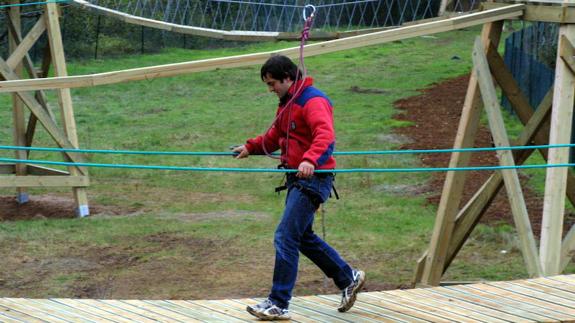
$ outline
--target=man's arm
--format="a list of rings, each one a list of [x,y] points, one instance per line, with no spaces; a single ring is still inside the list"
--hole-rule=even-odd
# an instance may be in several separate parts
[[[274,125],[265,132],[265,133],[255,138],[249,139],[246,141],[245,148],[249,154],[260,154],[271,153],[279,149],[279,131]],[[264,149],[264,144],[265,146],[265,152]]]

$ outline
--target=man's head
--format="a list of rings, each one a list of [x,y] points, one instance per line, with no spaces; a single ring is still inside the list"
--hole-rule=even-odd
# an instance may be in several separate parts
[[[288,57],[280,55],[275,55],[268,59],[261,69],[261,80],[266,83],[270,91],[275,93],[281,99],[286,95],[290,87],[297,78],[301,78],[301,73],[298,68]]]

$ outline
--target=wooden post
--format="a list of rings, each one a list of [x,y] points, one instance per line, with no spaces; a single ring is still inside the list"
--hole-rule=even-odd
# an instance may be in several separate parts
[[[518,84],[506,67],[502,57],[496,52],[490,51],[491,55],[488,59],[491,70],[494,77],[507,97],[517,115],[523,124],[527,124],[530,119],[534,115],[533,110],[528,102],[527,98],[522,94]],[[533,139],[535,145],[547,145],[549,142],[550,124],[547,122],[541,125],[540,131],[538,131]],[[575,175],[572,169],[569,169],[568,172],[566,197],[567,196],[573,206],[575,206]],[[546,108],[547,101],[551,106],[552,102],[553,88],[550,89],[551,94],[547,94],[537,110],[541,108],[542,104]],[[548,160],[548,149],[538,149],[545,160]],[[575,52],[571,46],[571,53]]]
[[[54,73],[56,77],[67,77],[67,70],[64,52],[59,21],[59,9],[57,3],[46,3],[46,24],[50,45],[52,60],[54,68]],[[69,87],[57,90],[62,117],[62,123],[67,137],[74,147],[78,148],[78,142],[75,119],[74,118],[71,94]],[[84,187],[74,187],[73,190],[77,208],[77,216],[84,217],[89,215],[89,209],[86,191]],[[69,167],[70,176],[77,176],[81,174],[80,170],[76,167]]]
[[[495,172],[489,178],[460,211],[457,217],[450,247],[449,247],[444,271],[446,270],[469,236],[471,232],[496,196],[503,184],[503,177],[501,172]],[[516,145],[521,146],[529,145],[532,141],[544,128],[548,128],[548,121],[551,108],[552,92],[551,90],[538,107],[515,143]],[[520,165],[524,163],[534,150],[514,150],[513,155],[515,164]]]
[[[572,254],[575,250],[575,225],[573,225],[563,240],[561,252],[560,269],[561,272],[565,270],[566,267],[572,259]]]
[[[452,1],[453,0],[441,0],[440,6],[438,12],[438,16],[440,17],[444,15],[448,6]]]
[[[442,275],[451,238],[455,220],[461,200],[466,173],[452,171],[447,173],[436,218],[435,226],[431,241],[428,255],[422,277],[422,283],[428,285],[438,285]],[[480,119],[481,105],[476,72],[472,71],[459,125],[453,149],[473,147]],[[482,40],[484,48],[489,49],[492,42],[496,47],[499,43],[503,21],[498,21],[491,23],[485,24],[482,33]],[[468,165],[470,153],[456,152],[451,155],[449,167],[462,167]]]
[[[494,172],[459,212],[456,218],[451,241],[448,250],[444,267],[445,272],[489,206],[503,185],[503,178],[501,172]],[[528,145],[544,131],[549,128],[549,119],[553,90],[551,89],[540,104],[535,110],[529,107],[532,114],[524,129],[514,143],[518,146],[524,146]],[[422,273],[428,253],[427,249],[418,261],[413,280],[414,284],[421,281]],[[513,159],[518,166],[525,162],[534,150],[513,150]],[[544,157],[546,160],[547,156],[545,153]],[[541,152],[546,151],[542,149]]]
[[[26,146],[26,133],[25,110],[21,99],[15,94],[12,95],[13,117],[13,137],[14,146]],[[9,7],[8,14],[8,22],[7,29],[10,29],[11,24],[17,36],[16,36],[9,32],[9,51],[11,55],[18,50],[18,39],[21,35],[21,31],[20,6]],[[17,201],[21,204],[28,202],[29,198],[26,188],[17,188]],[[26,164],[18,163],[15,168],[15,172],[17,176],[26,176]],[[13,70],[17,76],[21,78],[23,70],[22,65],[19,62],[13,66]],[[27,152],[22,150],[14,152],[17,159],[27,159]],[[10,0],[8,4],[19,4],[21,0]]]
[[[74,147],[65,134],[52,119],[50,115],[41,105],[32,94],[25,92],[15,92],[19,97],[42,124],[45,128],[47,132],[56,142],[61,148],[74,148]],[[5,80],[13,80],[18,79],[14,72],[10,70],[4,59],[0,58],[0,73]],[[81,154],[72,152],[63,152],[67,157],[76,162],[83,162],[84,160]],[[83,173],[85,168],[80,167]]]
[[[516,228],[520,242],[520,246],[528,271],[531,276],[540,276],[542,271],[538,258],[537,249],[521,187],[516,169],[505,169],[501,171],[511,207]],[[486,110],[491,131],[495,146],[500,147],[508,147],[511,145],[507,135],[503,118],[499,105],[496,91],[488,64],[484,49],[479,38],[476,38],[473,56],[474,70],[475,70]],[[511,150],[498,150],[497,154],[501,166],[515,166]]]
[[[32,60],[27,52],[30,49],[45,30],[45,18],[42,16],[35,25],[29,32],[27,36],[23,39],[16,32],[16,27],[9,21],[10,32],[18,42],[18,49],[22,49],[17,56],[14,52],[5,62],[12,69],[15,63],[23,60],[28,75],[32,78],[38,78],[39,76],[34,67]],[[27,146],[31,146],[38,118],[31,112],[28,122],[25,144]],[[51,119],[55,121],[55,117],[49,107],[44,92],[39,90],[40,91],[36,91],[36,99],[39,103],[49,115]],[[41,75],[47,75],[48,66],[41,73]],[[29,156],[29,151],[27,151],[25,156]],[[49,51],[46,56],[50,56]]]
[[[562,242],[562,234],[568,168],[548,168],[546,177],[540,252],[541,263],[544,275],[555,275],[560,273]],[[556,60],[555,83],[555,91],[551,118],[550,145],[570,143],[575,87],[575,76],[570,70],[566,63],[561,59],[560,54],[566,45],[565,41],[575,41],[575,25],[561,25],[559,32],[558,54]],[[556,148],[549,151],[548,164],[560,164],[567,163],[569,159],[569,148]]]

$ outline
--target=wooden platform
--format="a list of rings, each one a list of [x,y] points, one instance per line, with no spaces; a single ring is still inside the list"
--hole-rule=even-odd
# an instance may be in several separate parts
[[[300,322],[564,322],[575,322],[575,275],[546,278],[419,289],[361,293],[355,306],[347,313],[338,313],[336,307],[339,302],[339,295],[328,295],[297,297],[293,299],[290,310],[293,321]],[[262,301],[257,299],[197,300],[193,301],[177,300],[124,300],[0,298],[0,322],[206,322],[242,322],[255,320],[245,310],[246,305]]]

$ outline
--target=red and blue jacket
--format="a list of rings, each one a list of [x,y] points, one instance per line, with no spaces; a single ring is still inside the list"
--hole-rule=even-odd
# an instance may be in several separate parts
[[[251,154],[260,154],[271,153],[281,148],[281,157],[282,165],[291,169],[297,169],[300,163],[305,160],[313,164],[316,169],[335,169],[336,163],[333,153],[335,146],[335,135],[333,117],[333,108],[331,102],[327,96],[313,86],[313,80],[310,76],[293,84],[288,91],[287,96],[292,96],[303,81],[303,87],[298,96],[293,100],[281,100],[285,101],[292,101],[292,103],[286,102],[281,102],[276,113],[276,120],[267,132],[255,138],[247,140],[245,146]]]

